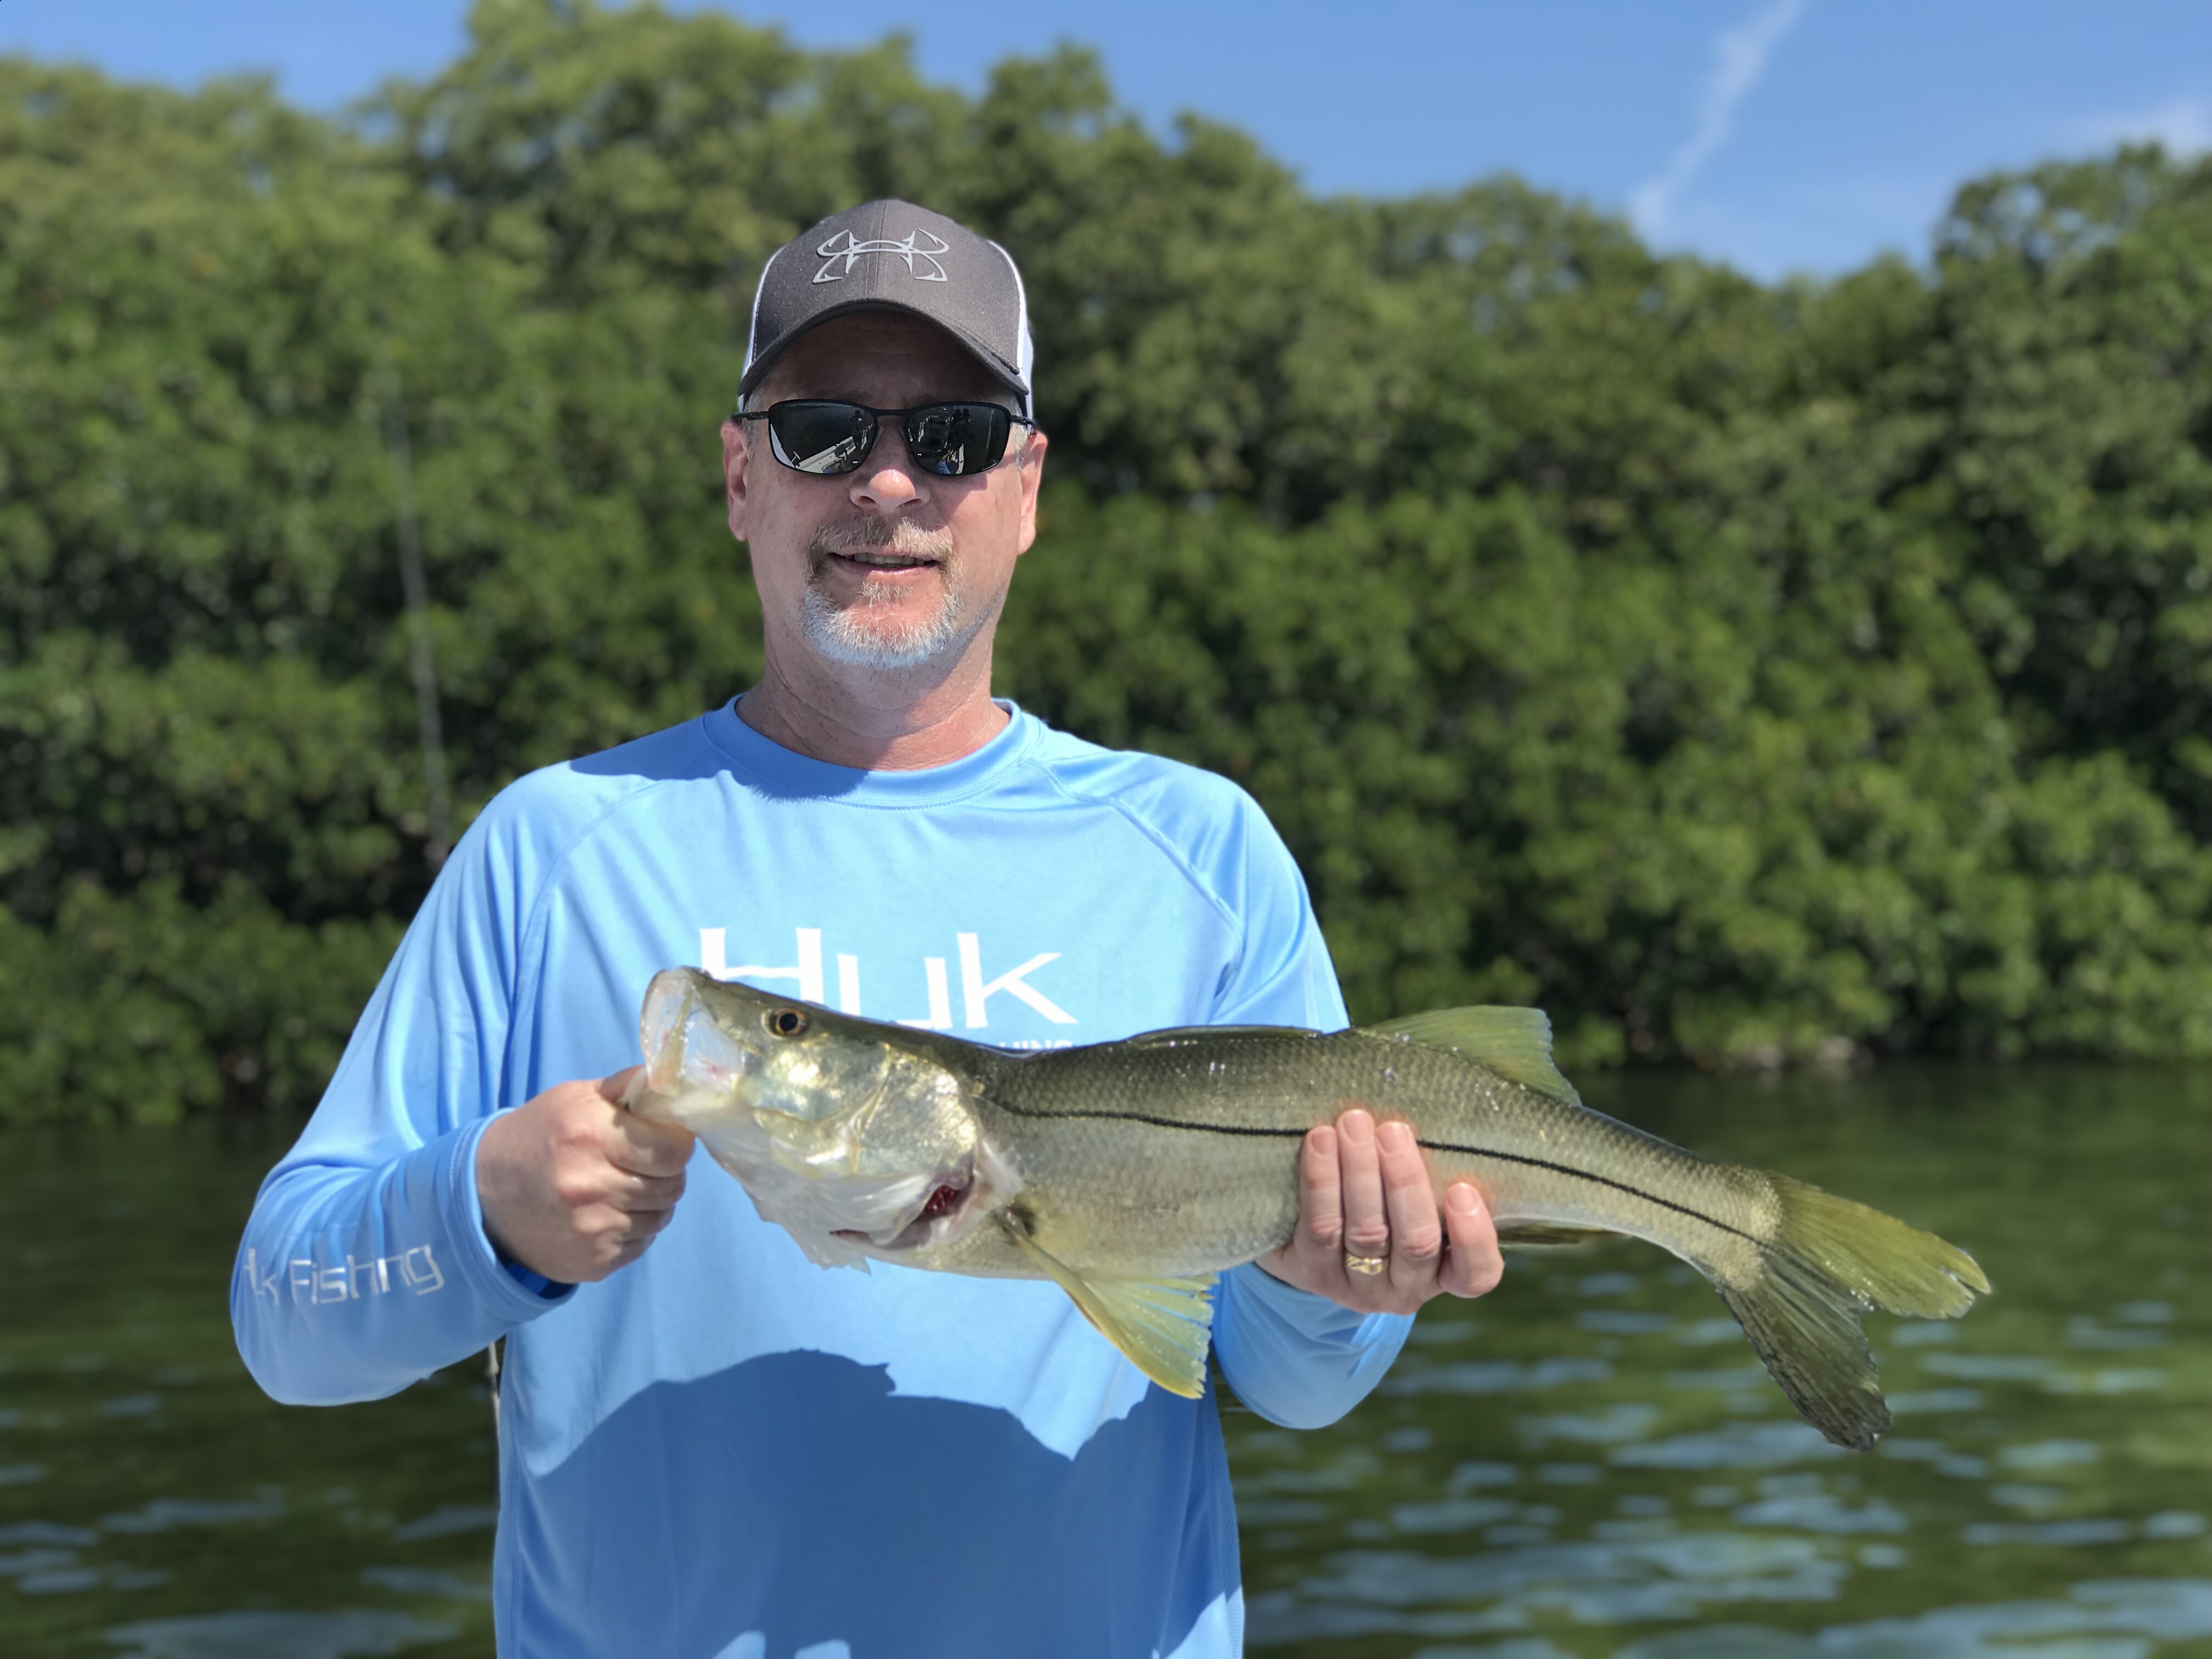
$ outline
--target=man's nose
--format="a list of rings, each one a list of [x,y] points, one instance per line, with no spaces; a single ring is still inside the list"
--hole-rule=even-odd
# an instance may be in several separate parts
[[[885,514],[927,501],[929,475],[914,464],[908,452],[900,420],[879,416],[878,440],[865,461],[854,475],[848,495],[855,505]]]

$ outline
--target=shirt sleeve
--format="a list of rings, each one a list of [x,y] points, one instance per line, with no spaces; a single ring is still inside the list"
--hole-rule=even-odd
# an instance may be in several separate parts
[[[1372,1390],[1403,1346],[1412,1326],[1412,1316],[1362,1315],[1276,1279],[1254,1263],[1224,1274],[1217,1291],[1212,1343],[1222,1373],[1243,1403],[1268,1420],[1293,1429],[1319,1427],[1340,1419]],[[1243,921],[1243,947],[1226,977],[1212,1018],[1214,1024],[1275,1024],[1333,1031],[1349,1024],[1336,976],[1301,876],[1291,855],[1256,805],[1247,801],[1245,832],[1232,843],[1241,854],[1239,867],[1221,872]]]
[[[498,1260],[485,1233],[474,1174],[477,1144],[503,1096],[523,913],[521,857],[501,843],[497,803],[457,846],[387,969],[303,1136],[262,1184],[241,1243],[230,1293],[234,1335],[247,1368],[268,1394],[286,1403],[332,1404],[386,1396],[565,1301],[520,1283]]]
[[[1271,1422],[1297,1430],[1323,1427],[1345,1415],[1375,1388],[1403,1347],[1413,1326],[1411,1315],[1360,1314],[1277,1279],[1255,1263],[1224,1274],[1218,1287],[1214,1330],[1215,1352],[1224,1375],[1244,1405]]]

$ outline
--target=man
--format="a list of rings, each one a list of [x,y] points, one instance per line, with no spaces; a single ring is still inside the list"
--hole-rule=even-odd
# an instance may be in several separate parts
[[[686,962],[846,1009],[1018,1047],[1100,1040],[1195,1021],[1340,1026],[1340,999],[1297,873],[1256,806],[1225,781],[1168,762],[1088,746],[989,696],[993,636],[1018,558],[1031,545],[1047,437],[1032,424],[1030,349],[1019,274],[1003,251],[933,212],[881,201],[829,218],[775,256],[761,277],[738,413],[722,428],[730,530],[748,548],[765,619],[765,673],[743,698],[683,726],[524,779],[494,801],[455,850],[372,1001],[311,1125],[263,1188],[242,1248],[232,1304],[241,1352],[277,1398],[319,1404],[382,1395],[507,1336],[495,1598],[504,1654],[890,1659],[1236,1654],[1243,1632],[1235,1533],[1216,1407],[1153,1389],[1048,1284],[817,1270],[717,1171],[685,1190],[689,1137],[622,1113],[641,991],[656,969]],[[1301,1226],[1284,1249],[1221,1279],[1214,1335],[1223,1375],[1255,1411],[1294,1426],[1333,1421],[1373,1386],[1429,1296],[1486,1291],[1499,1274],[1494,1233],[1471,1187],[1437,1200],[1411,1138],[1354,1109],[1304,1146]]]

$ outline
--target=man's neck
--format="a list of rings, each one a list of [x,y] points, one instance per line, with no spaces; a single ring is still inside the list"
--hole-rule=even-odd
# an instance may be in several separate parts
[[[834,676],[811,659],[797,675],[787,672],[772,652],[760,684],[739,701],[737,712],[750,727],[781,746],[830,764],[869,770],[915,770],[948,764],[979,750],[1006,726],[1008,715],[990,696],[990,653],[970,653],[950,675],[936,680],[902,672],[848,670]]]

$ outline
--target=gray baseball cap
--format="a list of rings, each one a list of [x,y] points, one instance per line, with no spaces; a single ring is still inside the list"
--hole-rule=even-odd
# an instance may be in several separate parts
[[[750,395],[788,344],[809,330],[833,318],[863,310],[894,310],[917,316],[944,328],[1020,398],[1021,414],[1030,416],[1033,350],[1024,287],[1018,268],[1004,249],[945,216],[902,201],[883,198],[826,217],[772,255],[763,270],[755,299],[739,398]]]

